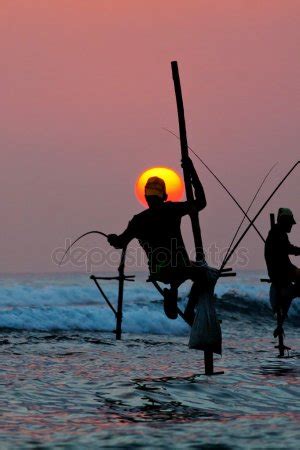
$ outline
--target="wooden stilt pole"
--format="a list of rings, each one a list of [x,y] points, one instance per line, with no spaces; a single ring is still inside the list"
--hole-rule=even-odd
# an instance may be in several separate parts
[[[180,133],[181,153],[182,161],[189,157],[188,150],[188,146],[184,110],[183,101],[177,61],[173,61],[171,64],[176,98],[178,115],[179,127]],[[198,215],[197,211],[193,211],[190,215],[192,226],[194,240],[196,253],[196,262],[203,262],[204,258],[203,247],[201,233]],[[188,172],[186,168],[183,168],[185,186],[187,201],[192,203],[194,200],[194,196],[192,186],[190,173]]]
[[[285,351],[287,351],[287,354],[290,349],[290,348],[285,346],[284,341],[284,335],[283,324],[285,316],[284,310],[280,310],[277,314],[277,325],[278,329],[280,326],[280,332],[278,336],[278,346],[275,346],[275,348],[278,348],[279,352],[279,357],[284,357],[285,355]],[[270,213],[270,223],[272,229],[275,226],[276,222],[274,213]]]
[[[278,337],[278,343],[279,355],[280,357],[284,357],[284,348],[285,350],[284,341],[283,333],[280,333]]]
[[[120,264],[118,269],[119,275],[119,279],[118,300],[117,308],[116,321],[116,338],[117,340],[121,340],[122,332],[122,328],[123,306],[123,301],[125,274],[124,276],[125,263],[126,249],[125,247],[122,251]]]
[[[208,351],[205,351],[204,353],[205,371],[205,375],[213,375],[214,373],[214,368],[213,353]]]
[[[123,303],[124,285],[125,281],[129,281],[133,282],[135,277],[134,275],[125,275],[125,269],[126,246],[122,251],[120,264],[118,270],[118,277],[97,277],[93,275],[90,276],[90,279],[92,279],[99,290],[99,291],[110,308],[113,312],[116,318],[116,329],[115,331],[117,340],[120,340],[122,335],[122,323]],[[118,300],[116,309],[110,301],[97,280],[117,280],[119,284],[118,293]]]
[[[279,356],[282,357],[284,356],[284,339],[282,325],[283,320],[282,319],[282,313],[283,312],[279,311],[277,313],[277,327],[280,327],[282,330],[278,336],[278,344],[277,348],[279,349]],[[271,229],[275,226],[276,222],[275,219],[275,215],[276,214],[272,213],[270,215],[270,223]]]
[[[188,150],[188,145],[185,120],[184,109],[181,86],[177,61],[170,62],[171,63],[177,107],[179,125],[182,161],[189,157]],[[196,254],[196,261],[201,263],[205,261],[200,225],[199,221],[198,212],[193,210],[190,214]],[[194,197],[190,174],[185,167],[183,169],[185,186],[187,201],[193,203]],[[205,375],[212,375],[214,370],[213,365],[213,353],[208,351],[204,351],[205,369]]]
[[[122,332],[122,319],[123,299],[123,287],[122,289],[120,285],[119,287],[118,300],[118,305],[116,319],[116,340],[121,340]]]

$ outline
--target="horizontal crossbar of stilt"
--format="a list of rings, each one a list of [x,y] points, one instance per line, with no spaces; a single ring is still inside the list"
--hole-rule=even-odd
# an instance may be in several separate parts
[[[234,272],[227,272],[223,273],[221,272],[219,276],[220,277],[235,277],[237,274]]]
[[[117,280],[119,281],[120,279],[128,281],[134,281],[135,275],[128,275],[113,277],[97,277],[91,274],[90,279],[95,280]]]

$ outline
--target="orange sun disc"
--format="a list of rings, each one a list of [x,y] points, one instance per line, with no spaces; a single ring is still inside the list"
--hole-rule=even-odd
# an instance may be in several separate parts
[[[145,199],[145,186],[149,178],[153,177],[157,177],[161,178],[165,181],[166,187],[166,191],[168,195],[168,201],[179,201],[182,199],[184,191],[184,185],[182,180],[178,173],[172,169],[164,167],[155,167],[144,171],[138,178],[135,185],[135,193],[137,198],[142,205],[147,206],[147,203]]]

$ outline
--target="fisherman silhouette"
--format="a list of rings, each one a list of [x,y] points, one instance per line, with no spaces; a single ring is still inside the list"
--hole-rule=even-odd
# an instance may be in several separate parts
[[[265,258],[270,279],[276,291],[275,300],[272,305],[275,314],[281,314],[281,320],[278,321],[278,325],[274,332],[274,337],[277,337],[283,331],[282,326],[287,314],[293,298],[300,296],[300,269],[295,266],[290,260],[289,255],[300,256],[300,248],[291,244],[288,238],[288,234],[296,223],[292,211],[287,208],[281,208],[278,210],[277,223],[270,229],[265,245]]]
[[[162,282],[170,285],[170,289],[164,289],[164,309],[168,318],[177,319],[177,298],[179,285],[189,279],[194,281],[189,296],[189,300],[184,313],[186,320],[192,324],[194,319],[194,310],[198,300],[198,286],[205,281],[207,267],[206,263],[199,264],[190,260],[184,244],[181,232],[181,218],[191,213],[191,208],[201,212],[207,205],[204,190],[190,157],[181,164],[189,172],[194,190],[195,198],[192,204],[186,201],[182,202],[175,202],[167,201],[168,197],[164,180],[158,177],[150,177],[145,186],[145,198],[149,208],[134,216],[123,233],[119,235],[113,234],[108,235],[108,241],[114,248],[124,248],[132,239],[137,238],[141,246],[147,255],[150,274],[149,280]]]

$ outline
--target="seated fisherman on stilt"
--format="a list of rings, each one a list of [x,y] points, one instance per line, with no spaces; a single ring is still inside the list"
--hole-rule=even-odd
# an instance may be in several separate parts
[[[292,301],[296,297],[300,297],[300,269],[295,266],[290,260],[289,255],[300,255],[300,248],[291,244],[288,238],[288,234],[296,223],[292,211],[287,208],[280,208],[278,212],[277,223],[271,229],[268,235],[265,245],[265,258],[269,276],[275,291],[274,293],[275,303],[272,302],[273,311],[277,314],[277,320],[279,315],[278,325],[274,332],[274,338],[282,333],[282,326],[287,314]],[[271,301],[272,299],[272,291],[271,293]]]
[[[201,212],[206,206],[205,192],[190,158],[186,162],[191,178],[195,196],[193,205],[186,201],[182,202],[175,202],[167,201],[167,194],[164,180],[158,177],[149,178],[145,187],[145,197],[149,208],[133,217],[125,231],[119,235],[112,234],[108,236],[108,241],[114,248],[124,248],[132,239],[137,238],[147,256],[150,273],[150,280],[170,284],[170,289],[164,289],[164,307],[166,315],[171,319],[177,319],[177,295],[180,284],[189,279],[194,281],[189,297],[188,303],[184,314],[187,321],[192,324],[194,317],[194,311],[197,301],[197,286],[202,285],[206,280],[207,266],[205,262],[201,264],[190,261],[183,240],[181,232],[181,217],[190,214],[191,208]]]

